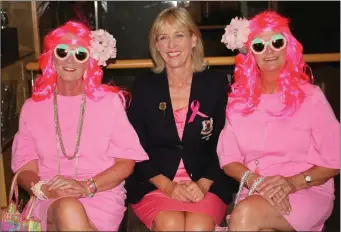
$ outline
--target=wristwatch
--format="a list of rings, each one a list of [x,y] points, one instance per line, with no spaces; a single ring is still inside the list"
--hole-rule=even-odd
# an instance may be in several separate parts
[[[305,173],[303,173],[305,182],[309,185],[310,183],[311,185],[312,180],[311,176],[310,176]]]

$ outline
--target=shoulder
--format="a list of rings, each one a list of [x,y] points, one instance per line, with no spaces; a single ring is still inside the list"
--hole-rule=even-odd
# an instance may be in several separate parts
[[[119,104],[123,103],[121,102],[121,98],[124,96],[119,92],[105,91],[103,94],[103,98],[101,99],[105,104],[107,103],[116,104],[120,103]]]
[[[21,111],[22,116],[23,114],[28,115],[33,114],[33,115],[37,113],[42,109],[48,105],[51,105],[48,103],[52,101],[51,100],[50,98],[45,99],[41,101],[35,101],[31,98],[28,99],[27,98],[22,106]]]
[[[226,86],[228,83],[228,73],[224,71],[220,71],[207,69],[203,71],[195,73],[195,77],[198,77],[205,81],[207,83],[211,83],[215,85],[222,86]]]
[[[196,78],[200,79],[199,83],[203,88],[212,94],[215,92],[219,95],[219,93],[225,95],[229,92],[230,88],[229,83],[229,75],[227,72],[223,71],[210,70],[206,70],[204,71],[195,73],[194,77],[192,78]]]
[[[305,94],[306,95],[306,99],[313,104],[315,104],[319,102],[321,102],[325,104],[329,104],[323,92],[319,86],[308,83],[304,83],[306,84],[302,84],[300,87]]]
[[[53,111],[53,104],[52,99],[51,97],[40,101],[35,101],[31,98],[25,100],[24,104],[21,106],[20,113],[20,120],[23,120],[27,122],[34,120],[33,121],[37,120],[37,118],[41,117],[47,112],[52,109]]]

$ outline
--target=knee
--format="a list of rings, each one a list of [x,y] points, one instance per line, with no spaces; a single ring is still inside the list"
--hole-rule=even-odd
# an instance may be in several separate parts
[[[179,215],[175,216],[171,215],[167,215],[169,216],[163,217],[161,216],[156,218],[154,221],[154,226],[153,230],[156,231],[156,230],[161,231],[184,231],[184,217],[181,218]]]
[[[254,205],[252,201],[241,201],[232,212],[231,215],[229,222],[229,229],[240,228],[248,228],[251,226],[255,226],[259,218],[258,215],[258,211],[256,205]]]
[[[75,222],[79,222],[76,224],[82,224],[87,217],[85,210],[83,205],[78,199],[69,197],[65,197],[57,200],[51,205],[52,209],[52,216],[53,217],[48,220],[50,221],[58,227],[62,226],[68,228],[72,228],[75,226]]]
[[[79,212],[84,210],[84,208],[82,204],[78,199],[69,197],[65,197],[67,198],[62,198],[57,200],[53,203],[55,207],[54,206],[54,211],[57,215],[61,215],[67,217],[71,216],[71,218],[76,216],[80,213]]]
[[[50,207],[48,211],[48,222],[52,224],[58,231],[70,230],[75,231],[93,231],[94,229],[88,219],[87,214],[83,205],[78,199],[69,197],[65,197],[67,198],[62,198],[55,201]]]

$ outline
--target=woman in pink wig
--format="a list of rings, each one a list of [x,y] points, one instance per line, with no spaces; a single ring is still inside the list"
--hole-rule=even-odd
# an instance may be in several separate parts
[[[44,39],[44,51],[39,60],[42,74],[35,82],[32,98],[27,100],[22,108],[20,117],[19,128],[14,140],[12,158],[12,168],[15,173],[25,169],[29,171],[21,172],[18,177],[19,184],[38,199],[33,215],[41,220],[43,230],[58,230],[89,231],[98,230],[113,231],[117,230],[124,215],[125,192],[122,181],[132,172],[136,161],[140,161],[148,159],[134,130],[127,119],[118,89],[100,84],[103,74],[100,65],[106,65],[105,61],[116,56],[115,39],[108,33],[102,30],[92,32],[83,25],[75,22],[70,22],[52,31]]]
[[[263,230],[298,231],[320,231],[332,211],[334,196],[334,186],[333,177],[339,173],[340,163],[340,135],[339,124],[328,102],[320,88],[309,83],[309,77],[305,72],[306,65],[302,55],[302,46],[292,35],[288,26],[288,20],[274,12],[264,12],[257,15],[249,21],[244,19],[233,19],[230,25],[226,27],[222,42],[230,49],[238,49],[242,52],[236,56],[235,79],[229,99],[227,111],[227,122],[220,136],[217,150],[221,166],[227,175],[232,177],[240,182],[240,190],[237,196],[236,204],[229,221],[229,231],[259,231]]]

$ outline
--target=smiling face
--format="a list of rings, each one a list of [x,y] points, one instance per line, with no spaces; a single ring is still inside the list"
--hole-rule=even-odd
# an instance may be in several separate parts
[[[67,42],[70,38],[70,34],[67,41],[64,42],[56,46],[53,53],[53,61],[56,72],[59,79],[66,82],[71,82],[76,81],[82,78],[89,65],[89,59],[84,59],[84,56],[89,55],[89,51],[83,46],[74,44],[68,44]]]
[[[286,58],[286,40],[282,35],[277,32],[270,31],[268,32],[264,32],[255,36],[253,40],[254,45],[250,44],[256,49],[250,49],[253,53],[258,66],[262,72],[273,72],[280,71],[284,67]],[[261,49],[255,44],[261,41],[265,42],[266,45],[263,52],[255,53],[255,50],[260,51]]]
[[[161,57],[164,59],[166,67],[169,69],[188,67],[192,68],[192,60],[191,56],[192,48],[195,47],[197,39],[195,35],[191,35],[189,31],[185,27],[179,28],[172,27],[169,23],[165,23],[164,27],[160,33],[157,37],[156,47],[160,53]]]

